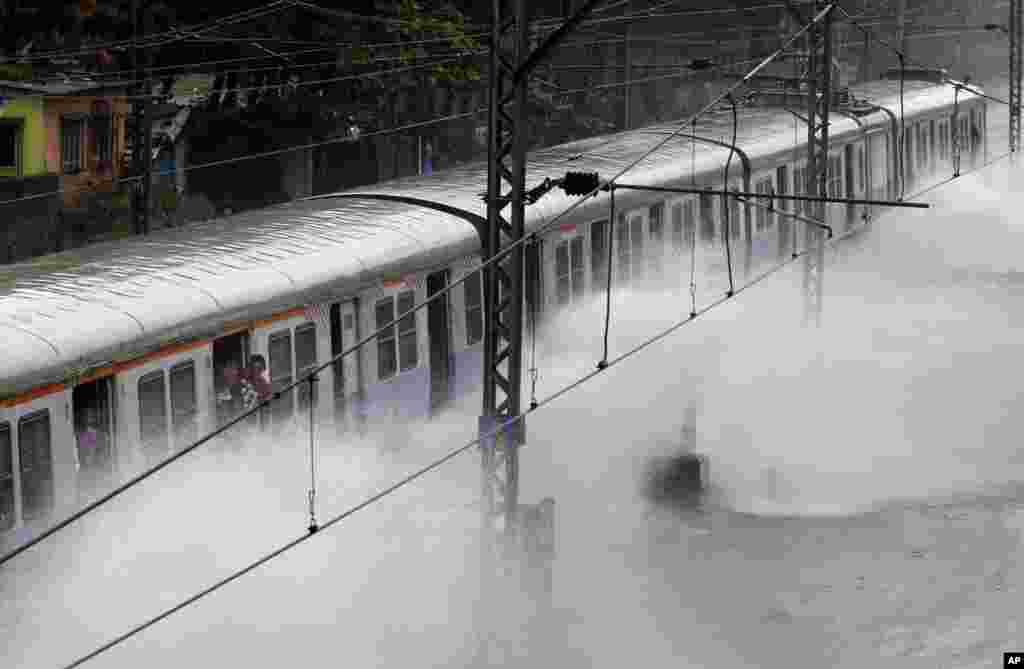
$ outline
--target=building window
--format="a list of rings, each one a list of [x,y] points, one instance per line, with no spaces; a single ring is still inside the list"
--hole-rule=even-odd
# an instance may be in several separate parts
[[[63,173],[68,174],[78,173],[82,168],[82,143],[84,124],[81,119],[64,117],[62,121],[61,130],[61,144]]]
[[[293,383],[292,337],[290,329],[270,334],[268,342],[269,366],[271,389],[272,393],[278,393]],[[291,416],[294,408],[294,392],[284,392],[281,397],[270,405],[272,420],[277,421],[286,419]]]
[[[140,441],[145,450],[161,448],[167,431],[166,388],[163,370],[158,370],[142,376],[138,382],[139,419],[140,425]]]
[[[9,530],[15,524],[15,499],[13,457],[10,423],[1,423],[0,428],[0,531]]]
[[[112,159],[112,117],[108,115],[99,115],[91,118],[90,124],[92,132],[94,146],[93,148],[96,160],[102,164],[109,164]]]
[[[463,283],[466,319],[466,331],[467,345],[473,345],[481,341],[483,336],[482,282],[481,272],[476,271]]]
[[[649,212],[649,229],[650,233],[651,249],[648,255],[648,267],[652,278],[661,278],[662,274],[662,256],[664,248],[664,219],[665,205],[661,202],[650,207]]]
[[[20,128],[18,123],[0,123],[0,168],[17,170],[19,162],[20,136]]]
[[[311,323],[300,326],[295,329],[295,359],[297,378],[303,378],[314,370],[317,363],[316,332],[316,325]],[[298,386],[298,406],[300,410],[306,409],[316,404],[316,381],[312,385],[312,391],[309,380]]]
[[[54,501],[54,492],[53,469],[51,453],[51,432],[49,412],[45,410],[21,419],[19,423],[18,444],[20,466],[21,494],[23,515],[26,520],[32,520],[44,516],[52,509]]]
[[[197,396],[195,372],[195,365],[191,360],[172,367],[169,374],[171,406],[172,429],[175,441],[180,446],[187,446],[197,438]]]
[[[598,221],[591,224],[591,273],[594,292],[605,291],[607,278],[608,221]]]

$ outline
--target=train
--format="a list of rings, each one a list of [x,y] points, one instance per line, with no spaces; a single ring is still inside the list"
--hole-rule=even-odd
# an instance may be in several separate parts
[[[0,490],[0,545],[16,546],[75,508],[100,479],[110,485],[224,424],[225,369],[261,356],[267,363],[271,387],[280,390],[415,305],[480,267],[480,240],[472,221],[485,216],[486,165],[476,161],[434,173],[309,198],[188,226],[42,257],[0,269]],[[777,200],[769,207],[722,197],[621,189],[615,193],[615,220],[609,221],[609,193],[592,196],[550,225],[576,199],[556,190],[527,207],[526,232],[545,230],[527,254],[529,309],[542,316],[567,309],[606,290],[610,224],[614,286],[651,285],[698,260],[705,289],[721,284],[725,235],[733,243],[736,273],[789,258],[801,225],[789,214],[805,212],[800,202]],[[283,396],[270,410],[269,423],[284,427],[308,415],[341,431],[397,420],[428,419],[481,384],[484,294],[478,273],[317,375],[315,383]],[[597,172],[605,179],[643,156],[622,182],[667,187],[733,188],[767,194],[803,193],[807,135],[800,104],[788,93],[762,92],[762,100],[741,109],[735,129],[730,108],[707,113],[695,126],[663,123],[530,152],[527,179],[557,178],[569,171]],[[831,107],[828,194],[841,197],[886,199],[903,196],[912,186],[985,160],[988,133],[985,98],[938,72],[908,70],[897,76],[849,86]],[[864,224],[880,207],[855,204],[829,204],[829,224],[840,230]],[[645,157],[653,143],[672,136],[660,150]]]

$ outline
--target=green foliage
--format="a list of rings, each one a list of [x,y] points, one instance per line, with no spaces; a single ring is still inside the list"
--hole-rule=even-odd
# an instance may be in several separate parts
[[[130,209],[131,205],[131,197],[129,191],[122,190],[113,194],[111,198],[111,205],[112,209],[121,211]]]
[[[109,237],[111,240],[115,240],[127,238],[133,236],[134,232],[133,225],[130,219],[126,218],[118,218],[112,223]]]
[[[399,26],[397,31],[401,37],[410,41],[421,41],[442,38],[438,46],[467,56],[479,50],[480,42],[476,36],[467,31],[466,18],[459,10],[450,4],[434,8],[426,8],[414,0],[401,0],[398,9]],[[432,77],[438,81],[477,81],[480,77],[479,67],[474,64],[451,64],[435,66],[432,70]],[[414,48],[410,45],[401,49],[400,58],[402,64],[409,64],[416,59],[429,55],[428,50],[421,46]]]
[[[159,208],[168,212],[175,211],[178,207],[178,195],[176,191],[171,189],[166,189],[161,192],[158,197]]]
[[[31,65],[26,64],[6,63],[0,63],[0,80],[15,81],[23,81],[32,80],[33,72]]]

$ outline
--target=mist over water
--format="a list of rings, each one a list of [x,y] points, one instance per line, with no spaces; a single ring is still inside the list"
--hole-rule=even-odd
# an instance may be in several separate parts
[[[530,416],[521,461],[521,501],[557,500],[555,606],[565,646],[536,666],[620,667],[640,659],[654,667],[687,659],[694,667],[756,661],[757,641],[745,641],[750,615],[736,605],[735,594],[747,587],[770,587],[737,548],[700,554],[700,537],[745,530],[668,518],[640,493],[649,458],[677,451],[686,405],[698,401],[698,450],[709,458],[716,507],[771,516],[848,515],[908,498],[935,498],[1021,480],[1019,380],[1024,286],[990,277],[1023,267],[1024,229],[1016,213],[1024,203],[1012,186],[1022,171],[1004,162],[927,194],[929,210],[892,210],[875,220],[869,232],[827,255],[822,328],[802,328],[801,260]],[[464,666],[472,654],[473,602],[477,592],[478,456],[474,450],[85,666],[112,668],[206,666],[280,667],[300,663],[354,666]],[[5,666],[32,668],[60,666],[306,530],[309,444],[301,431],[292,437],[213,443],[63,534],[0,570],[0,631]],[[478,395],[432,424],[358,439],[320,430],[318,508],[321,521],[475,436]],[[538,337],[538,400],[594,369],[603,348],[604,301],[599,299],[548,323]],[[676,291],[617,291],[612,304],[611,359],[689,314],[688,266],[682,266]],[[822,657],[824,638],[802,638],[808,657]],[[720,297],[724,284],[698,294],[698,307]]]

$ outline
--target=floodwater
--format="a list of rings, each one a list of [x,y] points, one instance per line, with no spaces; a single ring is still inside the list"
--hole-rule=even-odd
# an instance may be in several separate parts
[[[1017,558],[1024,528],[1019,377],[1024,288],[996,276],[1021,267],[1024,229],[1015,212],[1024,202],[1012,189],[1022,170],[1003,163],[928,194],[932,210],[888,212],[857,243],[828,254],[822,327],[801,327],[800,261],[531,415],[521,465],[523,502],[555,497],[557,542],[549,646],[534,651],[532,665],[578,667],[664,666],[855,667],[991,667],[1019,640],[1016,592],[1024,580]],[[473,450],[86,664],[97,667],[342,665],[355,667],[466,666],[474,652],[479,466]],[[305,531],[309,469],[306,440],[296,437],[249,441],[237,451],[222,443],[182,462],[42,547],[0,569],[0,629],[5,667],[60,667]],[[343,442],[322,431],[317,499],[320,522],[475,436],[474,397],[466,411],[414,430]],[[698,450],[710,463],[712,492],[706,509],[683,511],[658,507],[641,494],[649,459],[677,451],[685,408],[698,403]],[[601,354],[604,303],[593,303],[562,319],[538,340],[538,400],[593,369]],[[690,312],[683,278],[677,291],[619,293],[612,304],[611,359]]]

